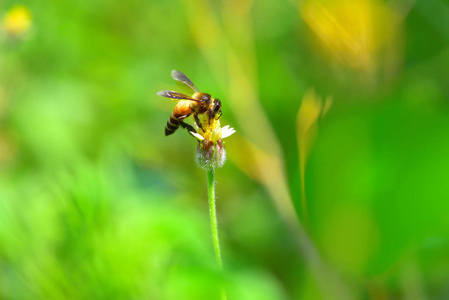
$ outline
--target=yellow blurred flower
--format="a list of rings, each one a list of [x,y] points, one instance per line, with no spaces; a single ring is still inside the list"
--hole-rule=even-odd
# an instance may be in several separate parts
[[[392,37],[397,33],[397,19],[393,10],[377,0],[307,0],[300,3],[300,8],[301,16],[309,26],[318,39],[320,45],[331,59],[351,68],[367,71],[374,71],[378,63],[378,56],[381,50],[392,44]]]
[[[6,14],[2,22],[2,29],[8,36],[13,37],[21,37],[25,35],[30,31],[32,24],[32,18],[31,14],[29,10],[26,6],[21,5],[17,5],[10,9]]]

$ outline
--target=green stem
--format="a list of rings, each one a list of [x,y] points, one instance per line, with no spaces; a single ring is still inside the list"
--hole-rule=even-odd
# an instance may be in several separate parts
[[[217,221],[216,211],[215,196],[215,187],[214,172],[214,168],[210,168],[212,169],[207,170],[208,198],[209,204],[210,218],[212,237],[214,248],[216,259],[219,266],[220,270],[222,270],[222,261],[219,241]],[[224,289],[221,289],[221,299],[226,300],[227,298]]]
[[[221,253],[220,249],[218,232],[217,219],[216,213],[215,194],[214,168],[206,171],[207,173],[208,195],[209,204],[210,218],[212,237],[214,248],[216,259],[221,270],[222,268],[222,264]]]

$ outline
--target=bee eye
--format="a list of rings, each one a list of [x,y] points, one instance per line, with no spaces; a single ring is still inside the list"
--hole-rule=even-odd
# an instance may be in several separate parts
[[[214,110],[216,112],[218,112],[220,110],[221,106],[221,101],[219,99],[215,99]]]

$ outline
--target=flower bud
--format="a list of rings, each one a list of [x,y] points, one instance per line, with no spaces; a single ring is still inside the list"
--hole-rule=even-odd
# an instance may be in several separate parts
[[[211,141],[206,139],[199,141],[197,149],[196,160],[199,166],[206,170],[222,167],[226,159],[226,153],[223,142],[221,138],[216,142]]]
[[[222,139],[229,137],[236,131],[228,125],[221,127],[219,117],[215,117],[212,119],[203,119],[202,128],[199,128],[195,123],[193,126],[196,132],[190,131],[190,134],[195,137],[198,141],[196,160],[199,166],[206,170],[222,167],[226,159],[226,153]]]

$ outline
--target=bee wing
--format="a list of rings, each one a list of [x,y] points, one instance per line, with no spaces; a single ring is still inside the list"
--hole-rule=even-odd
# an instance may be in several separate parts
[[[186,100],[197,101],[198,103],[198,100],[184,94],[173,91],[166,90],[162,90],[157,93],[157,95],[168,98],[179,100]]]
[[[188,77],[184,74],[183,73],[176,70],[173,70],[171,74],[172,78],[184,84],[188,87],[193,91],[197,93],[199,93],[199,91],[198,89]]]

